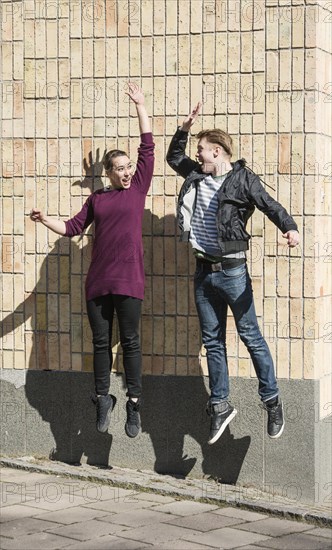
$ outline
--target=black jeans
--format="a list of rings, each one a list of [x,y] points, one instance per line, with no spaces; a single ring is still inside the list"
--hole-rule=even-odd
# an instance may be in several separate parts
[[[123,351],[123,362],[126,380],[127,390],[127,396],[132,397],[139,397],[141,393],[141,353],[139,333],[139,325],[141,314],[141,308],[142,300],[127,296],[110,294],[87,301],[87,311],[89,320],[93,335],[94,365],[95,387],[96,393],[100,395],[108,395],[110,386],[110,373],[112,365],[112,329],[114,314],[116,311],[120,334],[120,341]]]

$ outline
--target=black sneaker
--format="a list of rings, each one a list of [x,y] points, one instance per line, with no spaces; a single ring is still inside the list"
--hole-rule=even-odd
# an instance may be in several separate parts
[[[235,416],[237,414],[237,410],[233,407],[226,401],[214,404],[208,403],[206,410],[208,415],[211,416],[210,433],[208,441],[210,445],[216,442],[222,434],[227,426]]]
[[[139,410],[140,406],[140,400],[135,402],[129,399],[126,404],[127,419],[125,425],[125,431],[128,437],[134,438],[138,435],[141,426]]]
[[[97,431],[101,433],[105,433],[108,429],[110,424],[111,418],[111,413],[115,406],[117,401],[116,397],[112,395],[108,395],[104,396],[102,395],[98,396],[94,395],[96,396],[92,396],[92,401],[95,402],[97,415],[96,424]]]
[[[262,404],[262,408],[266,410],[268,414],[267,428],[268,436],[271,438],[278,438],[282,435],[284,428],[285,422],[284,422],[282,401],[278,397]]]

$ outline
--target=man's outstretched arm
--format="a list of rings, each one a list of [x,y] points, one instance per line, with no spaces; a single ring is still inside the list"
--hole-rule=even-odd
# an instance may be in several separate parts
[[[263,187],[258,176],[254,175],[249,189],[252,201],[258,209],[264,213],[279,229],[282,233],[283,238],[287,239],[287,243],[290,248],[297,246],[300,241],[297,225],[294,220],[283,206],[269,195]]]
[[[185,153],[185,151],[188,139],[188,132],[198,117],[201,107],[201,103],[198,103],[188,116],[184,120],[181,127],[176,132],[171,141],[167,154],[166,159],[171,168],[173,169],[183,177],[186,178],[191,171],[198,168],[199,164],[188,157]]]

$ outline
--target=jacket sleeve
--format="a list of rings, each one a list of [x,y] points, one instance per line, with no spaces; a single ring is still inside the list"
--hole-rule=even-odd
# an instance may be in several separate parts
[[[94,216],[92,200],[93,194],[88,197],[80,212],[70,219],[65,222],[66,227],[66,231],[65,236],[70,237],[81,234],[94,220]]]
[[[179,128],[174,135],[169,146],[167,154],[166,159],[170,167],[174,170],[180,175],[185,178],[195,169],[199,168],[200,164],[190,159],[186,154],[185,156],[185,151],[188,139],[188,132],[183,131]]]
[[[250,174],[249,179],[249,197],[251,202],[261,211],[284,233],[291,230],[298,230],[297,225],[292,217],[291,217],[283,206],[269,195],[264,188],[259,177],[253,174]]]

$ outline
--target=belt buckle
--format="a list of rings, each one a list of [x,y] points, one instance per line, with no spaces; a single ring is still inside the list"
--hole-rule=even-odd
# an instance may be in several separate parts
[[[221,262],[216,262],[218,263],[213,263],[211,264],[211,268],[212,272],[220,272],[222,270],[222,266]]]

